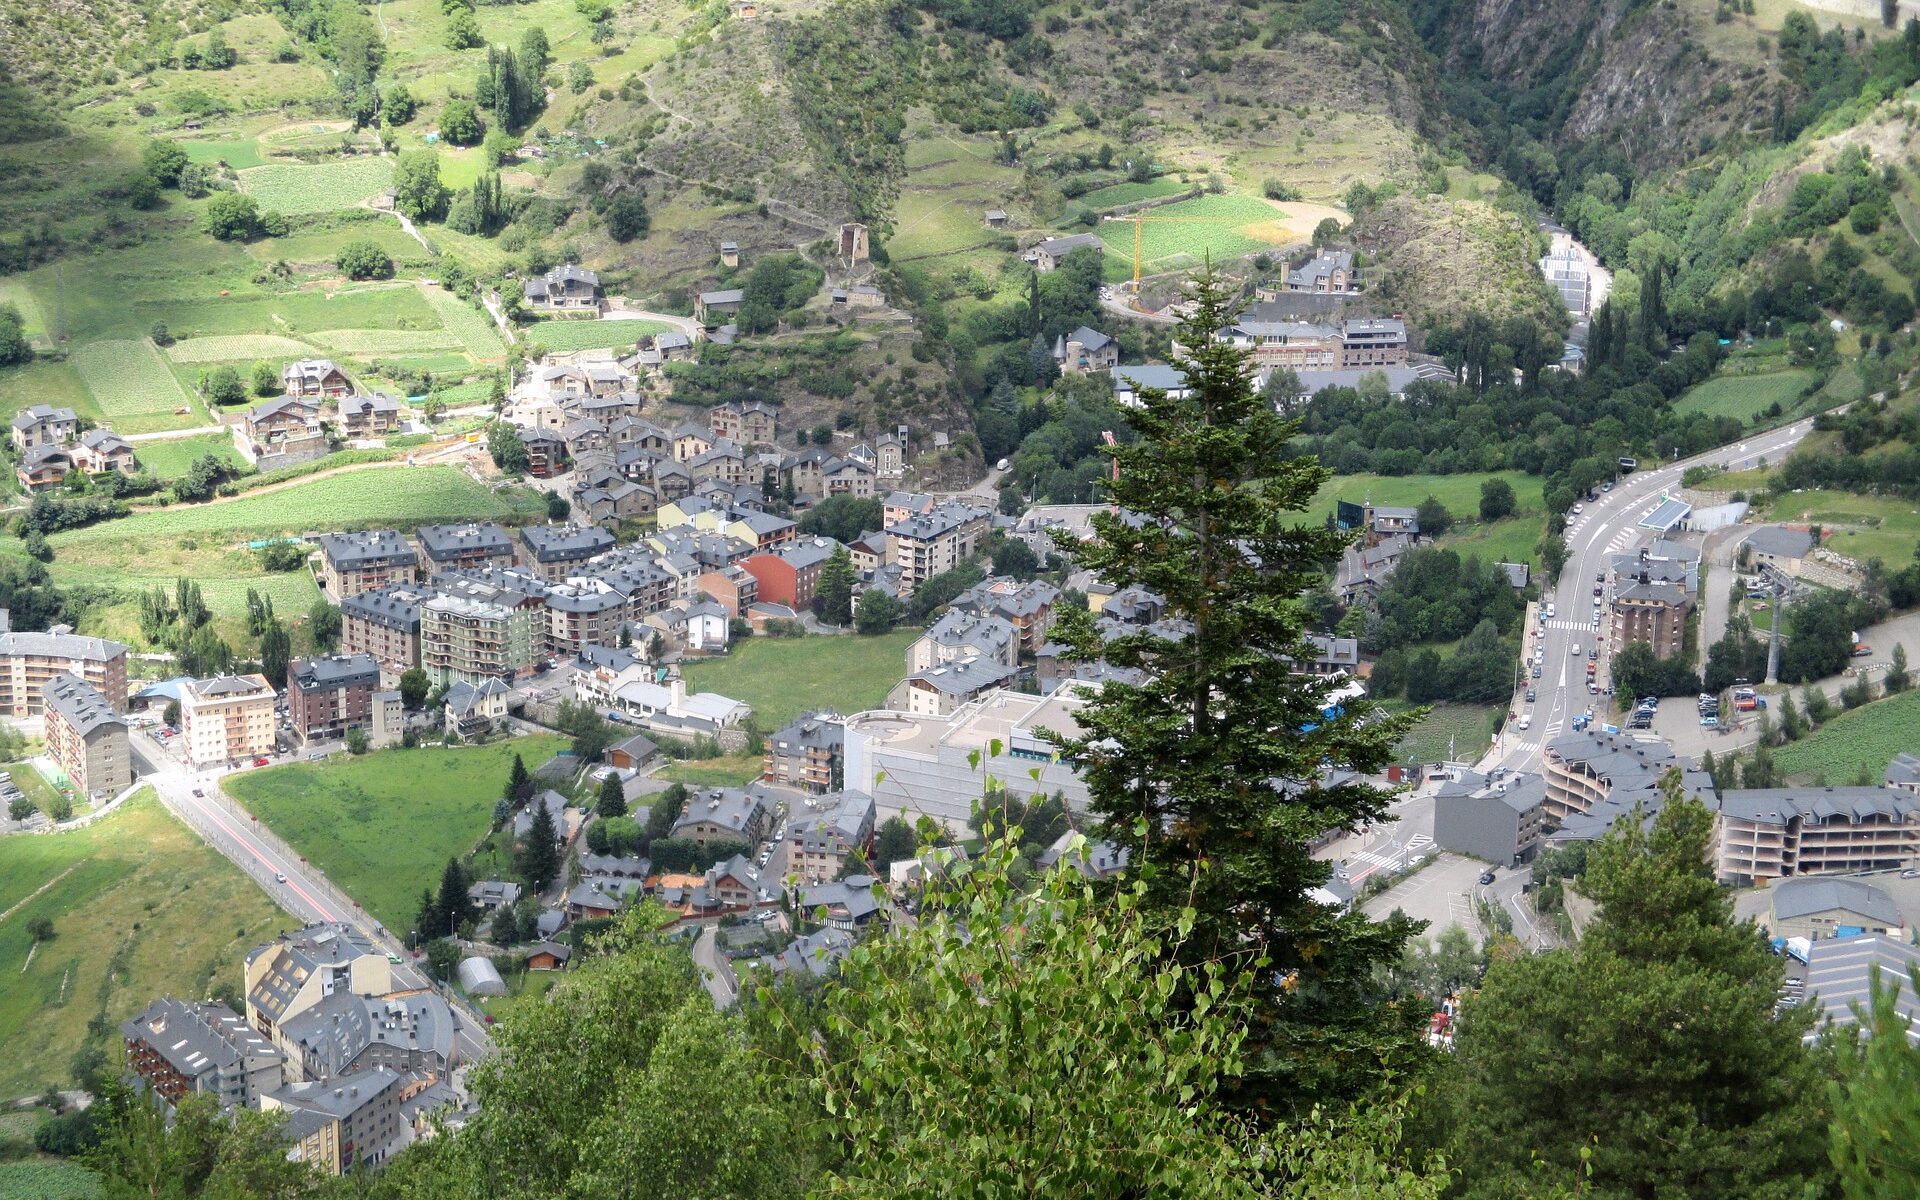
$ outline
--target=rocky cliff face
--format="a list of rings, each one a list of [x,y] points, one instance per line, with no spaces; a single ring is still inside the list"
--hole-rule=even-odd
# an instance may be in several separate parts
[[[1429,9],[1424,25],[1428,41],[1448,71],[1478,74],[1511,98],[1515,118],[1542,127],[1546,141],[1611,143],[1638,169],[1653,169],[1687,161],[1727,133],[1766,126],[1780,80],[1772,61],[1772,30],[1743,15],[1717,22],[1714,8],[1700,0],[1610,0],[1574,7],[1540,0],[1461,0],[1439,12]]]

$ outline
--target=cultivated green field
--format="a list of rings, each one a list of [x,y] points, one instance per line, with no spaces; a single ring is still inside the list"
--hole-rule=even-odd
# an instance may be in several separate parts
[[[456,337],[469,354],[480,360],[495,360],[505,357],[505,347],[498,330],[489,316],[454,295],[439,288],[424,288],[423,294],[431,308],[439,315],[446,330]]]
[[[1543,530],[1543,522],[1539,516],[1508,518],[1485,525],[1476,523],[1446,534],[1436,543],[1441,547],[1454,550],[1464,557],[1470,555],[1484,562],[1514,562],[1536,564],[1538,546]]]
[[[386,330],[341,329],[320,331],[311,335],[312,339],[325,350],[341,354],[403,354],[462,349],[462,340],[443,330]]]
[[[171,415],[176,408],[188,406],[190,400],[153,344],[146,340],[112,340],[87,343],[72,354],[72,361],[102,414],[112,421],[136,416]]]
[[[1436,704],[1427,717],[1415,725],[1401,743],[1399,757],[1404,761],[1422,764],[1448,760],[1450,753],[1454,760],[1473,761],[1486,749],[1490,741],[1493,715],[1499,711],[1498,705]]]
[[[1886,767],[1897,753],[1920,751],[1920,691],[1909,691],[1831,718],[1826,724],[1804,738],[1774,751],[1774,763],[1787,778],[1809,783],[1822,779],[1828,787],[1846,785],[1864,768],[1876,784],[1880,782]]]
[[[523,511],[523,506],[449,466],[370,468],[302,481],[277,490],[213,503],[141,512],[124,518],[54,535],[56,549],[116,541],[142,544],[185,535],[217,534],[229,537],[296,532],[316,528],[340,529],[375,525],[412,526],[438,521],[508,517]]]
[[[1729,416],[1744,422],[1750,421],[1776,403],[1790,410],[1802,390],[1815,376],[1812,370],[1792,369],[1760,375],[1719,375],[1689,389],[1674,402],[1675,413],[1685,416],[1702,413],[1714,416]]]
[[[253,138],[229,141],[189,141],[181,143],[189,160],[198,163],[224,162],[236,171],[263,165],[265,161],[258,142]]]
[[[75,1162],[48,1158],[0,1163],[0,1195],[11,1200],[90,1200],[100,1194],[100,1176]]]
[[[754,638],[736,645],[726,660],[688,663],[682,668],[690,690],[713,691],[752,705],[758,727],[771,732],[806,710],[829,708],[848,714],[879,706],[893,686],[905,676],[905,649],[919,635],[917,630],[898,630],[881,636],[812,636],[801,638]]]
[[[166,349],[166,356],[175,363],[185,364],[228,363],[253,360],[293,359],[311,356],[316,349],[306,342],[279,335],[267,334],[238,334],[191,338],[177,341]]]
[[[368,157],[316,164],[276,163],[239,171],[240,189],[254,198],[261,209],[294,216],[356,207],[392,186],[392,167],[386,159]]]
[[[1092,190],[1075,199],[1075,203],[1098,210],[1106,209],[1121,205],[1178,194],[1191,189],[1193,185],[1176,180],[1163,178],[1141,183],[1120,183]]]
[[[673,328],[661,322],[645,320],[548,320],[536,322],[525,329],[523,335],[529,346],[539,353],[575,351],[589,349],[632,348],[640,337],[664,332]]]
[[[1830,532],[1823,544],[1832,550],[1863,562],[1876,556],[1895,568],[1911,561],[1920,542],[1920,503],[1900,498],[1827,491],[1776,493],[1769,515],[1775,520],[1819,524]]]
[[[111,1028],[144,1008],[155,996],[205,997],[216,978],[239,985],[243,952],[268,939],[289,920],[252,881],[174,820],[148,792],[92,827],[67,833],[0,839],[0,912],[25,904],[0,921],[0,1043],[22,1052],[0,1056],[0,1096],[12,1097],[70,1080],[69,1061],[85,1040],[88,1023],[98,1017]],[[42,914],[54,920],[56,937],[38,947],[29,963],[28,921]]]
[[[465,855],[488,831],[494,806],[517,752],[531,770],[567,745],[564,738],[533,735],[475,747],[392,749],[357,757],[335,756],[323,764],[298,763],[228,776],[222,784],[230,795],[320,868],[392,931],[410,929],[422,887],[436,887],[447,858]]]

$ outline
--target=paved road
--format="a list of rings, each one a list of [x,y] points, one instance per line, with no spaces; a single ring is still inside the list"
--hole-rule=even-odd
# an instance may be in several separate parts
[[[395,989],[433,990],[449,995],[414,964],[404,946],[320,872],[259,823],[224,799],[218,785],[224,770],[192,770],[143,731],[132,739],[132,749],[145,782],[152,785],[164,804],[199,836],[253,878],[277,904],[303,922],[345,922],[362,932],[388,953],[402,958],[392,971]],[[492,1049],[481,1018],[450,995],[459,1025],[456,1040],[459,1057],[470,1064]]]
[[[730,965],[717,949],[717,923],[710,923],[703,927],[695,940],[691,953],[694,962],[717,1008],[726,1009],[735,1002],[738,992],[738,982]]]
[[[1653,540],[1653,532],[1638,526],[1667,491],[1678,491],[1685,468],[1710,463],[1738,471],[1763,458],[1776,462],[1811,430],[1810,418],[1670,465],[1631,474],[1572,519],[1565,535],[1570,555],[1554,589],[1542,597],[1556,607],[1556,614],[1544,626],[1530,619],[1524,649],[1529,661],[1537,648],[1543,650],[1543,673],[1534,705],[1516,698],[1515,710],[1531,715],[1530,730],[1522,731],[1514,724],[1501,734],[1481,766],[1503,765],[1515,769],[1536,769],[1544,744],[1564,731],[1574,716],[1591,706],[1602,710],[1606,695],[1590,696],[1586,688],[1586,650],[1599,640],[1603,655],[1599,676],[1604,685],[1611,648],[1605,645],[1606,620],[1599,631],[1592,628],[1592,591],[1597,577],[1608,571],[1613,555],[1629,552]]]

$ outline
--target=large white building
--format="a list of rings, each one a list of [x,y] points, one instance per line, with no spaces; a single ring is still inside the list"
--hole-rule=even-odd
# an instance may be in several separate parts
[[[189,762],[198,766],[237,762],[272,753],[275,748],[275,691],[262,674],[252,674],[188,681],[182,685],[180,699],[182,727]]]
[[[854,715],[845,722],[844,787],[868,793],[883,814],[922,814],[962,831],[989,781],[1017,797],[1062,794],[1070,808],[1085,809],[1090,797],[1075,765],[1059,755],[1042,731],[1076,737],[1081,731],[1075,714],[1085,703],[1074,688],[1064,688],[1043,697],[996,689],[944,717],[879,710]],[[1002,747],[998,757],[992,756],[995,741]],[[978,754],[977,767],[968,757]]]

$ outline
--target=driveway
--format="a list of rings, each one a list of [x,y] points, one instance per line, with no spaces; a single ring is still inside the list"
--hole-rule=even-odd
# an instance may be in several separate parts
[[[1420,869],[1401,879],[1386,891],[1366,901],[1361,907],[1366,915],[1378,920],[1398,909],[1413,919],[1427,922],[1426,936],[1431,937],[1451,926],[1462,926],[1477,939],[1484,936],[1484,931],[1475,915],[1473,899],[1479,877],[1487,865],[1474,859],[1442,851]]]

